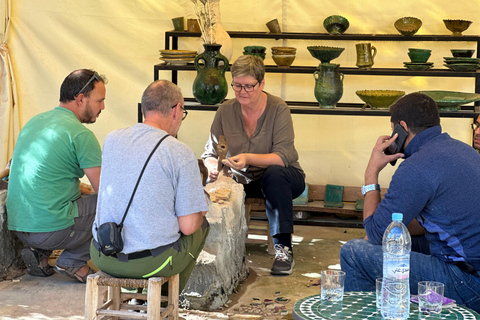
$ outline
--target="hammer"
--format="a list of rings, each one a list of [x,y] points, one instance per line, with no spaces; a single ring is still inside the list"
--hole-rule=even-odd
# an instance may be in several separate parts
[[[217,171],[220,172],[223,166],[223,161],[226,157],[228,150],[228,146],[225,139],[224,135],[220,135],[218,145],[217,143],[218,162],[217,167]]]

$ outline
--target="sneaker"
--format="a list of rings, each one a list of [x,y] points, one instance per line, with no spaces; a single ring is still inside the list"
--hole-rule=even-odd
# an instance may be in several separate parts
[[[293,268],[295,264],[293,258],[293,253],[290,248],[280,244],[275,244],[274,247],[276,252],[275,255],[275,260],[271,270],[271,274],[276,275],[288,275],[293,272]]]
[[[52,266],[48,265],[48,258],[52,252],[46,250],[36,249],[26,246],[21,253],[22,258],[27,268],[27,273],[34,276],[46,277],[50,276],[54,273]]]

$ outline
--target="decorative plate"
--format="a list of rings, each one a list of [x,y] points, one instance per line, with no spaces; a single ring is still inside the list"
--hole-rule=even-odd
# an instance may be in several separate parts
[[[461,105],[477,101],[480,101],[480,94],[474,93],[469,93],[449,91],[433,90],[431,91],[419,91],[419,92],[429,96],[437,103],[439,110],[446,111],[457,111]]]
[[[161,56],[160,60],[162,60],[166,62],[167,63],[174,65],[187,65],[188,62],[192,62],[196,59],[194,58],[162,58]]]
[[[454,71],[475,71],[478,67],[479,69],[480,64],[466,63],[457,63],[455,64],[444,64],[444,66]]]
[[[163,56],[163,54],[176,55],[194,54],[196,55],[197,53],[197,51],[185,50],[159,50],[159,51]]]

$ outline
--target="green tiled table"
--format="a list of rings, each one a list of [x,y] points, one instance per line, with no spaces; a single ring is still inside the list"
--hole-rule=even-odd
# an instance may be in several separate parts
[[[375,292],[345,292],[343,302],[332,302],[326,301],[322,302],[320,299],[320,294],[304,298],[295,303],[293,310],[293,320],[339,320],[344,319],[353,320],[357,319],[360,320],[382,320],[380,312],[376,307],[376,296]],[[420,319],[451,320],[455,319],[462,320],[480,320],[480,315],[476,312],[470,309],[460,306],[456,306],[443,309],[441,313],[436,315],[424,315],[419,312],[417,304],[411,303],[410,308],[410,315],[408,319]]]

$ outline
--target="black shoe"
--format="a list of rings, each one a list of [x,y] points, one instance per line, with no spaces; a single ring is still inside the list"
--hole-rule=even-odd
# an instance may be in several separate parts
[[[27,268],[27,273],[34,276],[46,277],[51,276],[54,272],[52,266],[48,265],[44,267],[42,264],[42,261],[50,256],[51,252],[39,249],[34,249],[27,246],[22,250],[21,255],[24,262]]]
[[[293,253],[290,248],[280,244],[275,244],[274,247],[276,251],[275,258],[271,271],[271,274],[276,275],[288,275],[293,272],[293,268],[295,264],[293,258]]]

